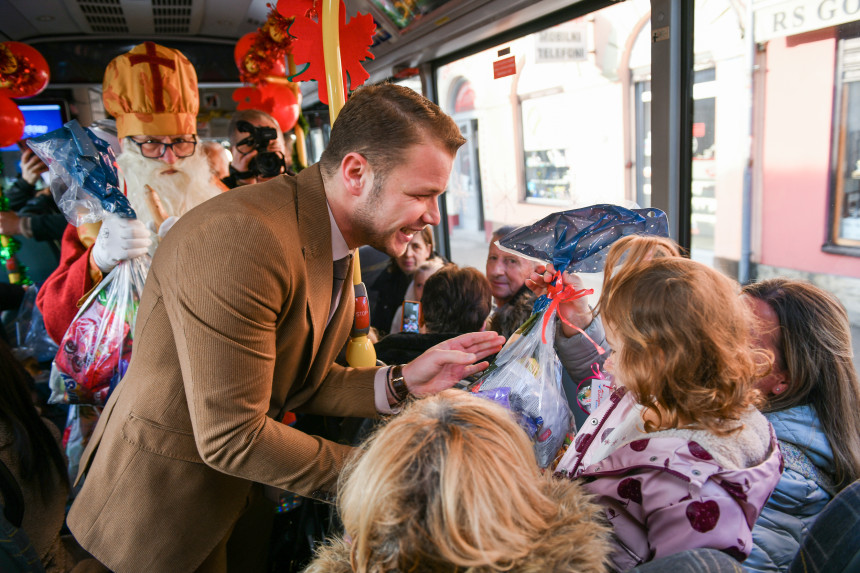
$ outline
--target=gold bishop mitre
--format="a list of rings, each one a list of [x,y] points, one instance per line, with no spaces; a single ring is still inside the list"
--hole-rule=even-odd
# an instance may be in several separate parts
[[[199,107],[199,99],[196,73],[191,63],[181,52],[148,41],[135,47],[130,51],[115,58],[108,64],[103,81],[103,103],[107,112],[115,118],[119,138],[134,135],[166,136],[197,133],[196,118]]]

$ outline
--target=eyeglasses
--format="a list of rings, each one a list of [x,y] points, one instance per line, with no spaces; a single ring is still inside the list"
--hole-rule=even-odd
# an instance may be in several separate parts
[[[152,140],[143,142],[139,142],[131,138],[128,138],[138,146],[143,156],[149,158],[157,159],[162,157],[169,147],[177,158],[185,158],[193,155],[197,144],[196,138],[191,141],[181,140],[168,143]]]

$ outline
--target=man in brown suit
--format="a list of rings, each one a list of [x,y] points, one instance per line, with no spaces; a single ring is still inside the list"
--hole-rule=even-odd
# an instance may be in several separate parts
[[[352,449],[301,432],[278,422],[284,410],[341,416],[369,417],[394,410],[407,392],[422,396],[445,388],[487,365],[473,363],[500,349],[503,339],[492,333],[475,333],[448,340],[401,368],[344,368],[332,363],[350,331],[354,309],[353,290],[349,279],[333,292],[333,261],[347,257],[359,245],[370,244],[395,256],[403,252],[416,231],[440,221],[437,200],[446,187],[454,156],[463,140],[455,123],[431,102],[404,87],[385,85],[358,89],[340,113],[321,161],[298,174],[230,191],[185,214],[168,233],[155,255],[138,311],[134,354],[125,378],[111,396],[81,463],[82,487],[67,521],[80,544],[114,571],[245,571],[247,562],[234,551],[249,550],[246,544],[227,541],[245,531],[251,508],[265,485],[324,499],[334,494],[339,470]]]

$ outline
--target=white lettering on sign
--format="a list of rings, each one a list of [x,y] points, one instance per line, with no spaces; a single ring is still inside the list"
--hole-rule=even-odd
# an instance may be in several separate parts
[[[755,42],[762,43],[774,38],[783,37],[820,29],[860,20],[860,0],[784,0],[776,2],[772,0],[759,0],[753,3]]]
[[[25,126],[24,131],[23,138],[33,137],[45,134],[48,132],[48,125],[29,124]]]
[[[535,61],[539,63],[581,61],[587,59],[588,54],[587,43],[587,23],[580,21],[572,21],[538,33],[535,43]]]

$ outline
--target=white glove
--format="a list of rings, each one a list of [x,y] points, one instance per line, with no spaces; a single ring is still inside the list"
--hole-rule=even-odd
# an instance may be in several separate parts
[[[137,257],[147,253],[152,242],[149,232],[144,224],[136,219],[129,219],[110,214],[103,222],[93,249],[93,261],[103,273],[108,273],[121,261]]]
[[[171,216],[166,219],[163,222],[160,226],[157,232],[159,239],[163,239],[167,233],[178,220],[178,217],[174,216]]]

